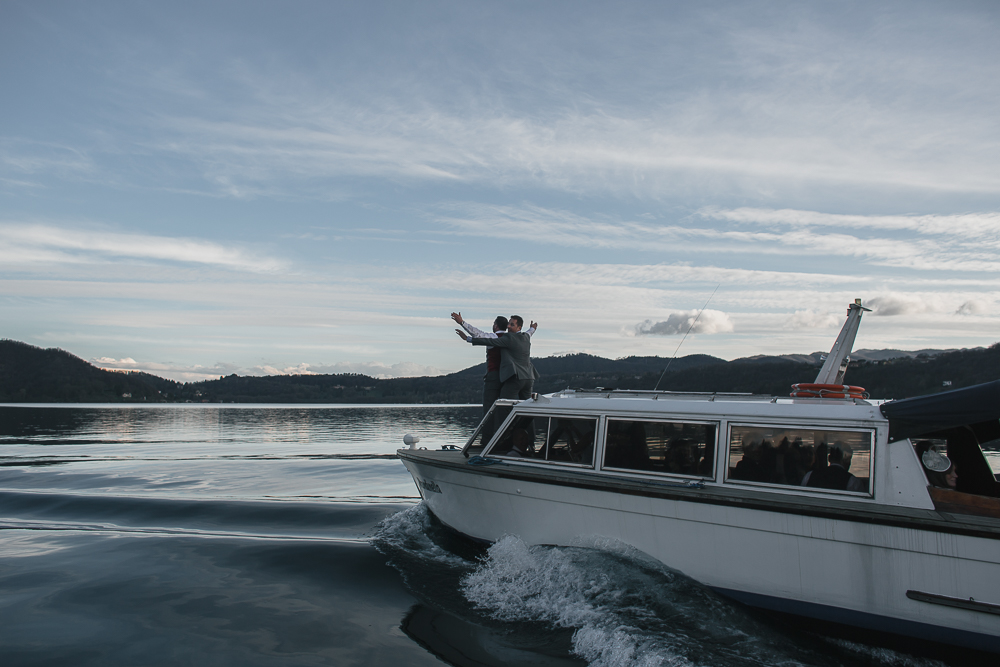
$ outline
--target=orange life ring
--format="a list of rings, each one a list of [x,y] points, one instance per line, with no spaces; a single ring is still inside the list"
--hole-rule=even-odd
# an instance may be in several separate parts
[[[854,399],[855,398],[860,399],[869,398],[863,387],[846,385],[827,384],[815,383],[799,383],[791,386],[794,391],[790,394],[793,397],[805,397]]]

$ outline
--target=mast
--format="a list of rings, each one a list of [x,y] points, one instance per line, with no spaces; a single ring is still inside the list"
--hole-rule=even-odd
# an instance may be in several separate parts
[[[816,378],[815,383],[820,384],[842,385],[857,333],[860,325],[862,314],[871,310],[861,305],[861,299],[855,299],[854,303],[850,304],[847,313],[847,320]]]

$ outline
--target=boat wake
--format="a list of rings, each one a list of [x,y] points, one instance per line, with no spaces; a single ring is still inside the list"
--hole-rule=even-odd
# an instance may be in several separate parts
[[[447,611],[448,616],[490,628],[492,642],[501,633],[510,647],[525,642],[537,647],[539,632],[543,627],[566,652],[562,655],[597,667],[642,666],[691,666],[796,665],[811,666],[856,665],[888,667],[930,667],[944,663],[874,647],[785,630],[774,621],[729,600],[630,547],[612,541],[590,540],[571,547],[529,546],[515,536],[506,536],[485,550],[467,544],[452,535],[420,504],[381,522],[372,543],[389,558],[422,603]],[[451,633],[468,639],[470,631]]]

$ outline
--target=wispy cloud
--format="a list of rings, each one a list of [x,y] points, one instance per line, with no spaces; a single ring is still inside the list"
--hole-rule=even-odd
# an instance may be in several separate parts
[[[22,177],[43,174],[56,174],[64,176],[71,174],[84,175],[93,172],[96,166],[93,160],[82,150],[72,146],[8,136],[0,136],[0,173],[17,174]],[[34,181],[19,181],[12,178],[6,182],[35,185]]]
[[[450,234],[520,240],[572,247],[627,249],[661,253],[728,253],[856,258],[872,265],[946,270],[998,272],[1000,267],[995,258],[1000,249],[1000,212],[951,216],[872,216],[872,226],[865,225],[866,216],[838,216],[805,211],[770,211],[763,209],[703,209],[694,217],[736,222],[742,227],[762,226],[766,229],[720,228],[692,222],[686,225],[589,218],[565,211],[532,206],[494,206],[478,204],[451,205],[461,213],[438,216],[438,221],[446,225]],[[872,230],[894,231],[896,235],[875,235]],[[851,233],[851,229],[864,229],[864,234]],[[842,218],[849,220],[850,224],[839,224]],[[822,225],[827,231],[811,229]]]
[[[770,209],[746,207],[733,209],[717,207],[703,207],[696,212],[696,217],[753,225],[765,225],[773,227],[792,227],[796,228],[821,227],[840,229],[886,230],[915,232],[924,235],[941,235],[966,239],[988,239],[995,242],[1000,234],[1000,212],[983,212],[946,215],[861,215],[835,214],[793,209]]]
[[[705,194],[739,191],[750,193],[791,183],[802,185],[835,184],[861,187],[922,188],[946,192],[1000,192],[1000,177],[994,176],[996,164],[977,160],[977,170],[953,164],[946,170],[932,160],[891,157],[874,149],[862,135],[849,148],[840,143],[841,137],[786,135],[755,136],[748,130],[677,127],[688,121],[670,117],[615,116],[603,108],[587,114],[572,110],[543,117],[517,115],[452,115],[440,109],[371,109],[322,105],[322,116],[257,110],[255,120],[212,121],[196,118],[171,118],[161,127],[161,139],[148,147],[196,162],[211,183],[235,196],[285,189],[316,195],[317,183],[346,176],[383,178],[416,182],[448,182],[513,186],[528,184],[577,193],[592,192],[658,198],[695,189]]]
[[[200,239],[169,237],[140,234],[125,234],[106,231],[83,231],[78,229],[39,224],[0,223],[0,258],[8,265],[39,263],[93,263],[124,259],[175,262],[206,265],[253,272],[273,272],[282,268],[283,263],[276,259],[256,255],[235,245],[225,245]]]

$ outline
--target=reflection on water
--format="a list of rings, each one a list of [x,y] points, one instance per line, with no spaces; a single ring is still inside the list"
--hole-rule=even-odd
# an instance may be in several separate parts
[[[17,406],[0,407],[0,665],[27,665],[442,665],[442,661],[408,636],[400,626],[417,601],[382,555],[367,544],[367,535],[380,520],[419,501],[413,482],[394,454],[406,432],[420,435],[422,445],[463,444],[481,415],[480,407],[368,406]]]
[[[421,446],[462,445],[482,414],[477,406],[191,406],[0,406],[0,654],[3,665],[443,665],[603,665],[844,665],[929,667],[938,663],[860,644],[828,644],[805,632],[790,633],[637,554],[605,548],[530,547],[511,537],[487,549],[446,530],[421,505],[412,480],[394,454],[406,432],[421,436]]]
[[[77,493],[182,497],[375,499],[380,498],[418,498],[411,479],[394,456],[406,432],[421,436],[421,446],[463,445],[481,416],[480,408],[457,406],[255,406],[160,405],[59,407],[0,406],[0,489],[67,490]]]
[[[433,440],[435,444],[464,444],[470,426],[474,428],[482,413],[473,407],[439,406],[304,406],[298,405],[250,406],[182,405],[118,406],[25,406],[0,404],[0,444],[71,445],[106,444],[175,444],[198,443],[218,445],[263,446],[277,444],[330,445],[368,452],[373,445],[382,445],[382,451],[391,452],[400,446],[402,435],[408,432]]]

